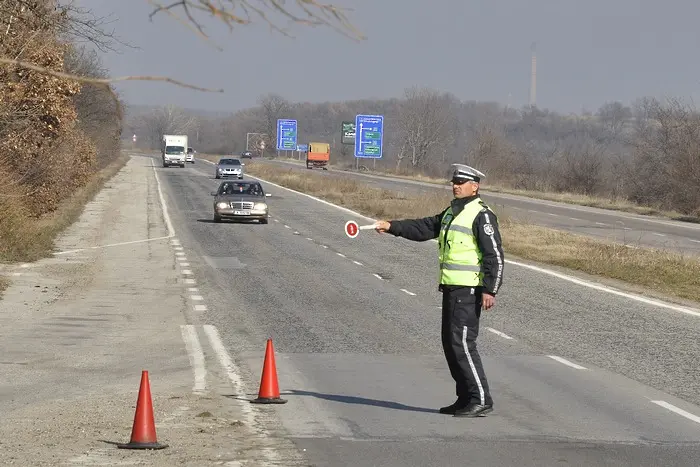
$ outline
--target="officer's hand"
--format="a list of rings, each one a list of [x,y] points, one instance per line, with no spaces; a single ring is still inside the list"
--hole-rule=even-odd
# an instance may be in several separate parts
[[[494,296],[484,292],[483,294],[482,292],[482,309],[487,311],[495,305],[495,298]]]
[[[375,225],[375,230],[378,232],[386,232],[390,229],[391,225],[390,222],[386,221],[378,221]]]

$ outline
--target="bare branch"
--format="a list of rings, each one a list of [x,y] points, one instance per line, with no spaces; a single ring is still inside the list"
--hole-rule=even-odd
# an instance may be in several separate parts
[[[109,84],[122,81],[162,81],[171,83],[183,87],[205,92],[212,92],[223,93],[224,89],[214,89],[204,88],[176,80],[168,77],[156,76],[127,76],[112,78],[93,78],[75,75],[68,73],[55,71],[23,61],[0,57],[0,64],[7,64],[17,66],[53,76],[59,78],[68,79],[84,83],[88,83],[96,85],[103,85],[109,87]]]

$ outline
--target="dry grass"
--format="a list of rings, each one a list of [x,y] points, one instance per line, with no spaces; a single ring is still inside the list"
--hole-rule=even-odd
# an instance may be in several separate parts
[[[88,183],[62,202],[54,212],[37,219],[30,219],[25,217],[17,216],[6,219],[2,229],[4,238],[0,246],[0,262],[8,263],[33,261],[47,256],[51,253],[56,236],[78,219],[86,203],[90,201],[101,189],[107,181],[117,173],[128,161],[128,156],[120,155],[111,163],[91,177]],[[21,212],[20,207],[14,212]]]
[[[509,254],[525,259],[563,267],[625,282],[670,296],[700,302],[700,260],[658,250],[639,248],[630,248],[619,244],[594,240],[584,237],[538,226],[516,222],[499,213],[505,249]],[[353,180],[334,181],[333,185],[321,174],[300,172],[292,169],[284,170],[264,164],[250,162],[246,164],[246,172],[289,188],[310,194],[376,218],[413,218],[436,214],[446,207],[452,196],[447,193],[419,197],[373,188]]]
[[[502,184],[493,184],[486,182],[482,185],[482,191],[486,193],[490,192],[517,195],[531,198],[597,208],[607,209],[644,215],[662,216],[674,220],[696,223],[700,223],[700,218],[695,217],[672,211],[667,211],[647,206],[641,206],[622,199],[611,199],[573,193],[565,193],[545,192],[530,190],[514,189]],[[370,169],[362,172],[371,175],[418,181],[440,185],[447,185],[446,180],[419,174],[398,173],[390,170],[383,171]],[[280,157],[276,159],[296,163],[301,163],[298,159]],[[346,170],[356,172],[349,167],[335,166],[336,170]]]

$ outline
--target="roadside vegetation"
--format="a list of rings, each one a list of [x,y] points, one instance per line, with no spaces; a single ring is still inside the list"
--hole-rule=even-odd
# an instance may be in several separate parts
[[[2,63],[0,71],[0,262],[31,261],[50,254],[55,236],[78,217],[84,205],[125,162],[119,155],[123,107],[112,89],[52,76],[15,65]],[[51,2],[28,2],[20,0],[3,0],[0,4],[0,15],[3,19],[3,37],[0,43],[0,56],[26,61],[51,71],[73,73],[98,79],[107,75],[95,50],[86,46],[85,40],[97,46],[108,47],[111,38],[100,31],[101,19],[91,15],[89,11],[72,6],[58,7]]]
[[[700,259],[664,251],[600,241],[577,235],[511,220],[498,206],[493,206],[500,220],[505,250],[508,254],[528,260],[561,267],[620,281],[668,296],[700,302]],[[451,193],[418,196],[381,189],[373,188],[366,184],[352,180],[342,179],[329,184],[326,176],[314,173],[301,173],[297,170],[286,170],[256,162],[246,162],[246,172],[292,189],[313,195],[372,217],[385,219],[412,218],[437,214],[448,205],[452,197]]]

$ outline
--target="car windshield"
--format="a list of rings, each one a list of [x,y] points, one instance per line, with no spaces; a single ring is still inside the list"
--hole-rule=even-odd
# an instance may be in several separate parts
[[[219,161],[219,165],[240,165],[241,163],[239,160],[235,159],[222,159]]]
[[[177,154],[181,154],[185,152],[185,148],[182,146],[166,146],[165,151],[165,153],[170,155]]]
[[[187,151],[188,154],[192,154],[193,153],[193,149],[192,148],[188,148]]]
[[[220,185],[219,192],[220,195],[241,195],[239,194],[254,196],[263,196],[264,194],[263,190],[260,184],[255,182],[226,182]]]

